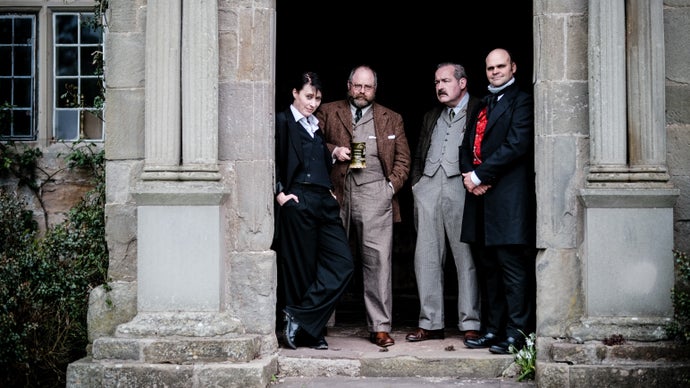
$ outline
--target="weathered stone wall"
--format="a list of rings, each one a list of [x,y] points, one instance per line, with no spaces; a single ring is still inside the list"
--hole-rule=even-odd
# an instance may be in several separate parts
[[[682,191],[674,208],[674,245],[676,249],[690,253],[690,103],[690,42],[687,37],[690,26],[690,0],[665,0],[664,5],[664,33],[666,56],[666,114],[667,136],[667,160],[673,184]]]
[[[584,185],[584,169],[589,161],[588,144],[588,121],[587,0],[535,2],[534,42],[535,46],[534,76],[535,113],[538,220],[538,247],[542,249],[539,255],[536,268],[538,288],[537,301],[537,326],[541,336],[562,336],[567,326],[580,318],[584,310],[581,271],[581,262],[578,250],[583,238],[583,210],[577,198],[579,189]]]
[[[54,226],[66,220],[69,210],[82,199],[84,195],[93,188],[93,181],[89,171],[68,168],[65,158],[71,151],[68,145],[62,144],[53,144],[48,147],[42,148],[43,155],[38,159],[38,169],[36,173],[36,183],[39,189],[35,191],[24,185],[20,185],[17,177],[10,177],[0,180],[0,187],[6,190],[16,192],[26,205],[27,210],[31,210],[41,232],[45,232],[46,228]],[[37,147],[36,143],[28,143],[28,147]],[[17,147],[17,152],[23,152],[21,144]]]

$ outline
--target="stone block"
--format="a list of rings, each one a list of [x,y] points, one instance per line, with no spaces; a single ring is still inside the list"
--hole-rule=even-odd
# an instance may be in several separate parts
[[[102,285],[95,288],[89,293],[89,306],[87,314],[87,322],[89,341],[92,342],[97,339],[103,337],[112,336],[115,332],[116,327],[120,324],[130,321],[137,314],[136,305],[136,282],[122,282],[114,281],[108,283],[108,290]]]
[[[119,1],[109,2],[108,6],[108,31],[112,33],[131,32],[142,32],[145,30],[146,14],[146,0],[135,0],[133,1]]]
[[[667,162],[670,175],[690,182],[687,178],[690,174],[690,152],[686,152],[690,149],[690,125],[683,125],[675,126],[667,126],[667,153],[668,157]],[[690,93],[688,98],[690,102]]]
[[[588,0],[536,0],[534,3],[534,14],[549,13],[554,13],[558,14],[567,13],[583,13],[587,11],[588,7]]]
[[[535,145],[536,163],[537,202],[539,206],[537,215],[538,247],[543,248],[555,247],[564,248],[575,248],[577,244],[577,232],[580,221],[581,208],[577,200],[578,190],[583,180],[580,154],[581,138],[573,136],[539,136]]]
[[[195,365],[148,364],[132,363],[123,363],[115,365],[109,364],[103,370],[103,378],[100,385],[96,385],[104,388],[127,387],[155,387],[178,388],[188,388],[193,385],[194,371]]]
[[[675,366],[653,364],[646,366],[605,365],[596,367],[590,366],[579,366],[571,367],[569,371],[569,386],[574,387],[677,387],[682,386],[682,381],[677,378],[685,373],[686,379],[690,370],[688,367],[680,367],[682,371],[677,371]]]
[[[109,49],[105,51],[105,73],[109,91],[112,89],[129,88],[139,88],[144,87],[145,79],[145,33],[121,33],[111,32],[106,35],[106,45]],[[111,99],[107,99],[109,104]]]
[[[125,204],[134,202],[132,195],[132,189],[142,171],[143,161],[139,160],[131,160],[109,159],[106,164],[106,199],[109,204]]]
[[[666,106],[666,114],[665,119],[667,125],[681,125],[685,127],[690,124],[690,109],[688,109],[688,101],[690,101],[690,86],[683,84],[667,84],[665,90],[666,94],[665,98]]]
[[[247,332],[271,335],[275,333],[275,313],[277,278],[277,265],[274,251],[269,250],[264,252],[242,252],[230,254],[228,267],[232,269],[227,280],[225,293],[229,310],[234,312],[245,325]]]
[[[67,371],[67,381],[66,386],[72,388],[81,388],[102,387],[106,388],[123,387],[161,387],[178,388],[201,387],[256,388],[264,388],[269,386],[273,377],[277,372],[277,355],[256,359],[246,363],[212,363],[176,364],[155,364],[134,362],[110,361],[99,361],[95,362],[89,358],[85,358],[70,364]]]
[[[536,112],[535,121],[543,126],[537,129],[539,135],[555,135],[584,136],[589,134],[589,106],[587,84],[583,82],[565,81],[535,86],[535,106],[539,107]]]
[[[565,70],[565,78],[569,80],[587,81],[588,77],[588,61],[587,57],[588,33],[588,17],[584,14],[575,14],[567,16],[565,22],[566,40],[564,49],[566,53]]]
[[[547,388],[570,388],[569,381],[569,366],[558,363],[538,363],[535,375],[535,379],[538,387]]]
[[[139,340],[133,339],[106,337],[98,338],[93,341],[92,354],[93,360],[141,361],[143,343]]]
[[[137,231],[136,208],[132,203],[120,205],[116,204],[110,204],[105,206],[106,226],[106,234],[108,237],[109,261],[108,275],[111,280],[118,281],[135,281],[137,278]]]
[[[267,172],[272,170],[272,164],[267,160],[253,160],[255,161],[239,162],[235,163],[238,183],[236,194],[236,207],[233,213],[238,219],[239,232],[237,236],[235,249],[242,251],[259,251],[269,249],[272,242],[274,225],[273,212],[273,192],[274,182],[270,173],[257,174],[257,171]]]
[[[669,81],[686,85],[690,82],[690,72],[687,65],[690,61],[690,42],[687,38],[688,36],[688,22],[690,19],[690,6],[686,5],[673,8],[665,8],[664,13],[664,28],[665,50],[665,61],[666,77]]]
[[[195,377],[199,387],[257,388],[264,388],[270,386],[272,379],[278,372],[278,358],[275,354],[268,357],[257,359],[247,363],[239,364],[233,363],[229,364],[225,363],[208,363],[197,366],[195,370]]]
[[[260,341],[258,336],[251,336],[243,335],[235,338],[198,338],[194,339],[182,338],[174,338],[162,340],[157,339],[143,344],[142,353],[144,357],[144,362],[156,364],[165,363],[179,364],[196,363],[231,362],[249,362],[258,357]]]
[[[219,52],[223,53],[219,58],[219,87],[222,91],[221,85],[226,82],[232,82],[236,80],[238,41],[236,31],[233,30],[229,31],[223,31],[219,32]],[[221,96],[221,101],[223,100]]]
[[[563,66],[566,53],[561,38],[557,39],[551,39],[548,37],[564,37],[564,31],[565,25],[563,15],[543,14],[537,14],[534,19],[535,40],[541,45],[540,50],[536,50],[534,67],[535,71],[535,76],[537,80],[565,80],[566,68]],[[520,73],[520,65],[518,62],[517,71],[518,77]],[[527,73],[521,76],[529,76]]]
[[[572,249],[557,249],[553,248],[541,252],[537,257],[536,265],[537,287],[537,306],[539,306],[537,316],[537,325],[540,336],[550,336],[557,337],[567,329],[569,323],[581,316],[584,310],[581,286],[580,262],[576,250]]]
[[[236,161],[261,160],[273,159],[274,153],[273,141],[275,128],[274,123],[274,96],[271,84],[267,82],[263,83],[226,82],[219,85],[219,159]],[[246,109],[246,101],[252,101],[255,110]]]
[[[145,100],[144,89],[109,89],[106,97],[108,101],[105,111],[105,118],[108,135],[106,139],[106,153],[108,160],[129,159],[143,159],[145,154],[144,134],[145,130],[145,117],[144,112]]]

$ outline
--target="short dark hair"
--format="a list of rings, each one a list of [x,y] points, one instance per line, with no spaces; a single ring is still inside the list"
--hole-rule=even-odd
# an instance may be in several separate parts
[[[295,80],[292,88],[298,91],[302,89],[306,85],[310,85],[318,91],[322,91],[322,84],[320,78],[317,73],[308,71],[301,74],[299,79]]]

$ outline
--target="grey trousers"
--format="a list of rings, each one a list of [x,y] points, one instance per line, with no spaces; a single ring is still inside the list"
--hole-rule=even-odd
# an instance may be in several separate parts
[[[480,296],[474,262],[468,244],[460,242],[465,193],[461,175],[447,177],[443,169],[439,169],[433,177],[423,176],[412,188],[415,210],[415,223],[417,235],[414,265],[420,303],[419,328],[434,330],[445,328],[444,293],[444,270],[446,255],[446,238],[447,236],[456,267],[458,288],[458,327],[461,331],[472,330],[480,330]]]

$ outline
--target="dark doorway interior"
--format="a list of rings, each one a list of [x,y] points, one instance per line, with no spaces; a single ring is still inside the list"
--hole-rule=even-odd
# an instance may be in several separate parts
[[[467,70],[470,93],[477,96],[485,95],[487,82],[484,71],[484,59],[491,48],[502,47],[510,50],[518,67],[516,78],[523,89],[531,90],[533,61],[532,20],[532,0],[462,1],[432,1],[420,2],[413,6],[404,6],[399,2],[367,1],[277,0],[276,110],[286,109],[293,99],[285,81],[304,71],[315,71],[321,76],[324,86],[324,102],[345,98],[347,77],[354,66],[367,63],[377,71],[379,80],[376,101],[402,114],[409,143],[413,154],[416,147],[420,123],[424,112],[437,104],[433,82],[435,67],[440,62],[451,61],[463,64]],[[418,303],[413,264],[415,232],[412,222],[412,200],[410,188],[406,186],[400,194],[403,222],[396,226],[393,277],[395,326],[417,326]],[[361,298],[361,279],[355,279],[336,316],[337,324],[363,325],[365,316]],[[448,257],[445,284],[447,327],[456,327],[457,319],[454,299],[457,285],[452,257]]]

